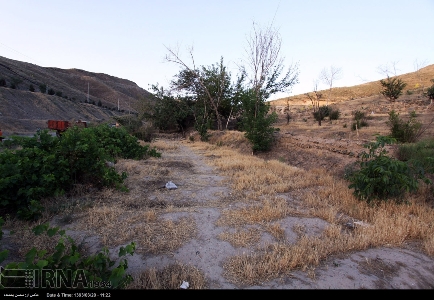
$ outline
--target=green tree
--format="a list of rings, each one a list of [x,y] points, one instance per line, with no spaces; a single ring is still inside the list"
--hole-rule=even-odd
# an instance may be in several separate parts
[[[209,66],[201,66],[200,68],[196,68],[193,61],[193,67],[189,67],[174,51],[168,48],[169,54],[166,58],[169,61],[182,65],[183,69],[177,74],[172,82],[172,86],[177,90],[185,93],[199,102],[202,102],[205,115],[208,115],[208,111],[212,111],[217,121],[218,130],[223,130],[222,115],[222,110],[230,105],[230,99],[232,95],[232,89],[231,76],[223,62],[223,56],[218,64]],[[191,56],[193,57],[192,51],[190,51]]]
[[[386,80],[380,80],[380,83],[383,88],[381,92],[382,96],[383,95],[392,102],[399,98],[400,95],[402,95],[403,89],[408,85],[405,83],[400,79],[396,77],[392,78],[388,77],[387,78]]]
[[[279,32],[271,27],[263,28],[258,28],[254,22],[252,31],[247,41],[247,46],[246,50],[247,56],[247,67],[246,76],[249,81],[249,86],[243,100],[243,111],[242,115],[243,123],[243,127],[246,132],[246,136],[252,144],[253,152],[257,150],[266,151],[270,149],[272,144],[268,142],[273,139],[272,134],[274,130],[271,123],[277,119],[275,115],[268,115],[269,107],[265,102],[272,95],[279,92],[286,92],[290,90],[294,84],[298,83],[298,64],[290,65],[282,77],[284,69],[283,59],[280,55],[281,43],[281,38]],[[259,142],[264,139],[264,143]]]

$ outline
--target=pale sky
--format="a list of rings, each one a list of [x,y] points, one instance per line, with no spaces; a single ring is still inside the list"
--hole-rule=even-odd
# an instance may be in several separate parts
[[[143,88],[149,90],[150,85],[158,83],[167,88],[173,76],[179,72],[179,66],[164,60],[167,51],[165,47],[179,48],[182,58],[189,63],[188,49],[193,47],[196,65],[208,66],[219,62],[221,56],[235,78],[237,67],[245,57],[246,39],[250,33],[254,21],[264,28],[272,23],[282,37],[281,52],[285,59],[285,66],[298,62],[300,71],[299,80],[290,93],[275,95],[271,99],[312,91],[314,82],[323,68],[333,66],[342,68],[342,79],[336,81],[334,86],[349,86],[384,78],[378,71],[379,66],[395,63],[398,74],[413,72],[415,59],[428,65],[434,63],[434,0],[405,1],[401,0],[306,0],[302,1],[288,0],[206,0],[135,0],[112,1],[108,0],[0,0],[0,56],[36,64],[44,67],[75,68],[98,73],[104,73],[133,81]],[[319,83],[319,89],[326,89],[327,85]]]

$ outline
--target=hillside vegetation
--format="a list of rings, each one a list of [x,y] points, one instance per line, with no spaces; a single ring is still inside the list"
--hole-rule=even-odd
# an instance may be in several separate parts
[[[336,103],[356,99],[364,98],[379,95],[382,88],[381,87],[380,80],[374,81],[349,87],[338,87],[332,88],[332,97],[331,102]],[[401,80],[407,83],[406,90],[410,91],[417,90],[423,87],[426,88],[433,84],[429,81],[434,78],[434,64],[432,64],[419,70],[419,74],[414,72],[403,74],[398,76]],[[289,100],[291,105],[310,105],[311,103],[308,97],[303,94],[301,94],[270,101],[270,104],[276,106],[283,106],[287,104],[286,101]],[[324,95],[323,101],[326,102],[329,90],[322,90],[318,92]]]

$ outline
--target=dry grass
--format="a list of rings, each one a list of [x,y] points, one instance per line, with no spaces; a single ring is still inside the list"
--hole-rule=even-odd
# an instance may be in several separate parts
[[[134,277],[134,281],[126,289],[179,289],[184,280],[189,283],[189,289],[203,289],[207,288],[207,283],[204,274],[200,270],[193,266],[176,263],[177,264],[170,265],[160,270],[152,268]]]
[[[258,243],[261,237],[261,235],[260,231],[256,228],[249,228],[245,230],[235,230],[235,232],[226,231],[221,233],[218,237],[222,240],[229,242],[233,247],[249,247],[253,246],[257,243]]]
[[[154,141],[150,144],[151,148],[154,147],[161,151],[170,152],[172,152],[178,150],[178,146],[176,141],[161,140],[158,140]]]
[[[136,249],[138,253],[151,253],[155,254],[166,253],[173,251],[183,245],[185,241],[196,235],[196,226],[193,218],[181,218],[176,221],[159,219],[154,209],[140,210],[130,210],[120,206],[112,205],[104,206],[93,206],[77,223],[75,229],[95,232],[101,239],[101,243],[105,246],[115,247],[126,243],[133,240],[137,243]]]
[[[248,202],[245,206],[224,210],[216,224],[220,226],[232,226],[262,224],[266,222],[276,221],[297,212],[283,198],[279,198],[276,194],[287,193],[300,200],[309,212],[308,216],[321,218],[330,223],[321,236],[307,237],[301,227],[295,229],[300,238],[294,245],[288,245],[283,241],[270,245],[257,253],[240,255],[230,258],[225,264],[225,274],[233,281],[248,284],[256,284],[261,281],[275,278],[296,268],[310,270],[329,255],[382,246],[399,246],[409,240],[421,240],[426,254],[433,255],[434,231],[434,211],[420,200],[422,191],[414,195],[406,195],[406,200],[411,204],[401,205],[392,202],[378,203],[374,205],[369,205],[356,199],[348,188],[348,183],[329,175],[324,171],[319,169],[308,172],[274,160],[266,161],[250,155],[245,155],[225,147],[218,147],[199,142],[190,146],[194,149],[207,152],[204,155],[214,158],[208,162],[217,167],[223,175],[228,176],[234,190],[253,190],[252,199],[256,200]],[[366,226],[358,226],[351,230],[346,230],[345,223],[349,219],[362,222]],[[256,201],[262,197],[266,198],[261,201]]]
[[[332,89],[332,97],[335,103],[351,99],[371,97],[379,94],[381,90],[381,85],[379,80],[349,87],[337,87]],[[297,95],[270,101],[272,105],[286,106],[286,100],[289,99],[291,105],[296,104],[303,104],[307,105],[311,104],[310,100],[304,95]],[[407,83],[406,90],[420,89],[419,80],[415,71],[410,73],[404,74],[397,76]],[[430,65],[421,69],[420,68],[421,84],[425,87],[431,86],[433,84],[429,81],[433,78],[434,69],[434,65]],[[328,90],[323,90],[319,93],[323,93],[325,102],[328,96],[329,92]]]

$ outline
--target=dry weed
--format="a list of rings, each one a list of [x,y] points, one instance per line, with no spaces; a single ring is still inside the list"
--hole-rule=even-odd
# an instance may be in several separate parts
[[[218,237],[222,240],[224,240],[228,242],[234,247],[245,247],[252,246],[258,243],[261,237],[260,231],[256,228],[250,228],[246,230],[237,230],[234,232],[226,231],[221,233]]]
[[[434,220],[434,211],[424,203],[423,198],[429,188],[414,195],[406,195],[406,199],[410,204],[402,205],[391,202],[369,204],[354,197],[346,182],[331,176],[321,169],[315,169],[308,172],[274,160],[266,161],[250,155],[244,155],[225,147],[212,147],[208,144],[196,143],[192,148],[198,151],[205,151],[205,155],[214,158],[208,162],[217,167],[223,175],[230,177],[233,189],[244,192],[255,191],[251,196],[257,199],[264,195],[268,198],[258,203],[244,207],[224,210],[215,225],[222,226],[233,226],[249,224],[260,224],[280,219],[294,212],[285,201],[269,198],[279,193],[290,192],[292,196],[302,201],[303,205],[309,208],[309,216],[322,218],[330,223],[320,237],[306,237],[300,227],[293,230],[300,236],[295,245],[287,245],[283,242],[271,245],[264,252],[232,257],[225,264],[226,275],[236,281],[252,285],[288,272],[295,268],[310,270],[329,255],[382,246],[400,246],[405,240],[420,239],[427,255],[434,255],[434,229],[432,225]],[[346,233],[338,223],[345,218],[363,222],[356,222],[357,226]]]
[[[153,141],[150,145],[151,148],[154,147],[161,151],[173,152],[177,150],[178,150],[179,146],[178,146],[177,142],[173,141],[161,140],[155,140],[157,141]]]
[[[137,276],[134,276],[134,281],[126,289],[179,289],[184,280],[189,283],[189,289],[203,289],[207,288],[207,283],[204,274],[200,270],[193,266],[185,265],[180,263],[176,263],[166,267],[161,270],[157,270],[154,268],[147,270]]]

